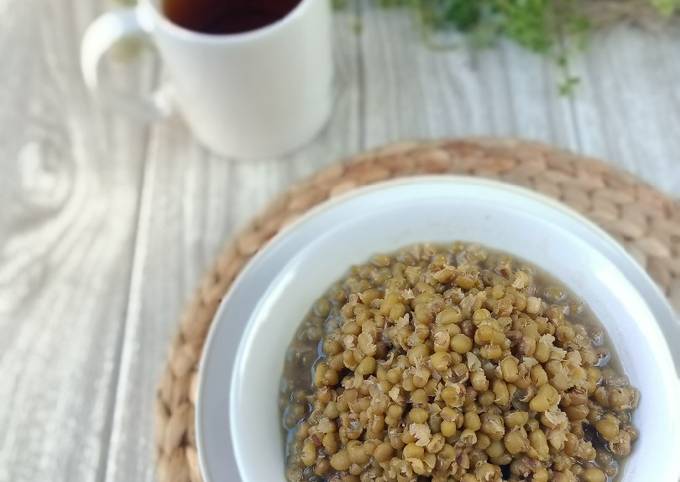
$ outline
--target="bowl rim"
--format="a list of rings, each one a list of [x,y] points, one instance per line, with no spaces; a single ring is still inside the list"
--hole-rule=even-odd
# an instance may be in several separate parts
[[[237,275],[227,293],[221,301],[215,314],[204,343],[198,369],[198,384],[196,406],[194,419],[196,430],[196,444],[200,471],[206,482],[217,482],[210,475],[206,453],[204,430],[204,416],[203,395],[206,383],[205,366],[212,350],[217,327],[224,322],[223,310],[231,302],[233,295],[275,246],[311,219],[353,198],[405,185],[438,183],[443,184],[472,184],[507,191],[513,194],[525,197],[529,202],[545,204],[580,223],[604,243],[610,252],[603,251],[602,247],[592,246],[616,265],[626,277],[632,272],[636,278],[629,280],[649,308],[662,334],[674,363],[677,380],[676,391],[680,394],[680,354],[673,351],[672,346],[677,345],[670,340],[680,342],[680,321],[660,287],[653,280],[648,273],[626,249],[604,229],[569,206],[558,200],[524,187],[498,180],[471,176],[451,175],[417,175],[383,181],[362,186],[328,199],[309,209],[289,224],[285,226],[269,240],[250,258]],[[281,270],[269,274],[269,284],[280,274]],[[239,335],[239,344],[245,331],[246,323]],[[620,257],[617,261],[611,259],[612,255]],[[659,314],[666,323],[661,324]],[[236,461],[234,467],[239,477]],[[226,406],[224,411],[228,414],[229,410]],[[621,269],[624,263],[627,270]],[[587,243],[592,245],[592,239]],[[230,439],[232,433],[228,430]]]

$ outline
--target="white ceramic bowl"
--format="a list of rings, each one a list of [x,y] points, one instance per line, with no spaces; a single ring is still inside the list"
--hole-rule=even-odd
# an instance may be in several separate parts
[[[286,349],[298,325],[314,301],[353,264],[363,262],[377,252],[388,252],[412,243],[460,240],[482,243],[527,259],[553,274],[586,301],[604,325],[632,383],[643,393],[634,421],[641,435],[623,471],[622,481],[677,481],[680,477],[680,393],[679,370],[680,329],[663,296],[643,270],[602,230],[561,204],[526,190],[500,183],[471,178],[437,176],[414,178],[371,186],[323,204],[281,233],[249,263],[240,275],[219,310],[207,341],[202,359],[196,421],[200,464],[206,482],[241,480],[245,482],[284,481],[283,443],[277,406],[279,382]]]

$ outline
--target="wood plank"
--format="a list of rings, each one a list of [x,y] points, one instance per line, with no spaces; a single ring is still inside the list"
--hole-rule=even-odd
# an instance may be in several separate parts
[[[670,133],[680,120],[680,54],[676,46],[680,43],[680,31],[646,32],[624,25],[594,36],[588,49],[574,56],[572,70],[581,80],[572,97],[560,96],[558,86],[563,77],[552,60],[537,56],[509,42],[501,42],[498,47],[480,52],[472,51],[461,41],[458,48],[433,50],[424,45],[414,19],[398,11],[388,12],[367,9],[363,19],[362,49],[366,96],[365,142],[368,147],[406,138],[476,135],[515,136],[543,141],[601,158],[641,176],[656,186],[676,195],[680,192],[680,138]]]
[[[582,79],[573,101],[573,108],[581,151],[610,160],[674,195],[680,198],[680,137],[676,133],[680,122],[680,32],[677,28],[654,32],[619,26],[594,36],[587,51],[574,59],[574,73]]]
[[[101,2],[10,0],[2,2],[0,21],[0,55],[3,61],[0,89],[0,282],[0,396],[0,480],[16,482],[97,480],[103,469],[107,448],[114,383],[117,373],[130,273],[138,196],[147,135],[143,126],[132,125],[125,119],[98,111],[81,83],[77,55],[80,36],[86,24],[106,6]],[[131,75],[127,68],[110,69],[121,86],[138,89],[147,75]]]
[[[171,339],[176,330],[179,314],[202,274],[210,265],[226,239],[277,193],[294,181],[334,161],[357,151],[359,147],[359,109],[358,40],[353,34],[352,14],[340,14],[335,20],[337,47],[337,98],[335,110],[328,125],[317,139],[296,153],[277,159],[243,162],[219,158],[198,147],[185,128],[177,121],[160,125],[153,132],[147,163],[128,314],[125,329],[125,338],[106,476],[106,481],[154,481],[153,406],[155,391]]]
[[[429,48],[422,40],[422,34],[415,19],[399,10],[387,11],[369,8],[364,12],[362,41],[363,67],[365,82],[365,133],[367,147],[407,138],[423,138],[477,135],[519,136],[571,147],[577,142],[570,112],[568,99],[558,96],[559,73],[552,61],[530,53],[509,42],[501,42],[497,47],[481,51],[472,50],[459,35],[452,34],[442,40],[448,48],[440,49]]]

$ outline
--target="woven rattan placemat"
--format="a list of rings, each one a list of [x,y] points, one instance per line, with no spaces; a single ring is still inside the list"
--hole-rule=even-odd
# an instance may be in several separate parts
[[[420,174],[459,174],[494,178],[530,188],[562,201],[599,224],[623,244],[648,271],[664,290],[676,307],[680,309],[680,204],[628,174],[595,160],[539,144],[513,140],[483,139],[461,139],[433,142],[402,143],[365,153],[323,170],[289,190],[271,204],[228,244],[204,279],[182,317],[179,330],[172,344],[167,365],[157,392],[155,429],[159,482],[201,482],[195,441],[194,412],[197,381],[197,368],[206,335],[219,303],[239,272],[252,256],[283,227],[312,207],[331,197],[361,186],[394,178]]]

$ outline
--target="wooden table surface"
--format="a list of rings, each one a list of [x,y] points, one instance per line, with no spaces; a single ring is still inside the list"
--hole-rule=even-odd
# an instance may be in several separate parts
[[[154,391],[182,306],[226,239],[272,197],[298,179],[353,153],[394,140],[484,134],[535,138],[603,158],[633,172],[675,197],[680,195],[680,31],[644,32],[624,26],[596,35],[587,51],[575,58],[573,69],[582,81],[572,99],[557,94],[560,73],[553,63],[506,43],[480,54],[462,46],[439,52],[425,47],[412,18],[405,13],[376,10],[368,1],[359,11],[336,14],[337,102],[330,124],[312,144],[287,157],[249,162],[219,158],[200,148],[178,119],[148,125],[106,110],[91,99],[79,78],[78,43],[86,25],[111,5],[99,0],[0,0],[0,347],[0,482],[150,481],[154,479],[153,411]],[[133,93],[147,92],[160,77],[160,65],[150,50],[131,61],[109,61],[105,72],[121,88]],[[357,16],[362,23],[361,36],[356,33]]]

